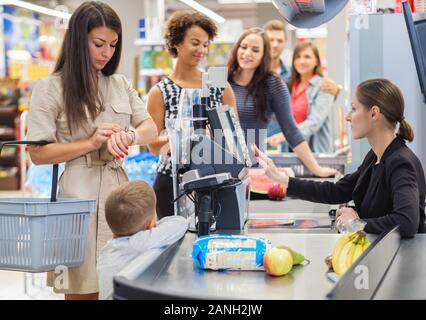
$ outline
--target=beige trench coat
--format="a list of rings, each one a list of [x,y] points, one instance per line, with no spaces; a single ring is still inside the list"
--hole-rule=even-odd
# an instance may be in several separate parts
[[[97,200],[97,213],[91,215],[86,251],[85,261],[83,265],[69,270],[68,283],[61,281],[55,281],[56,275],[52,272],[48,272],[48,285],[53,287],[55,292],[70,294],[86,294],[98,292],[98,281],[96,269],[96,258],[101,248],[112,238],[112,234],[105,220],[104,207],[105,201],[110,192],[128,179],[121,162],[117,160],[109,153],[104,145],[101,149],[66,163],[64,171],[59,181],[59,196],[65,198],[92,199]],[[145,106],[124,76],[116,75],[106,77],[98,72],[100,100],[104,102],[100,114],[93,122],[88,115],[88,124],[73,130],[72,136],[68,127],[62,97],[62,87],[59,75],[53,75],[40,80],[34,88],[30,103],[27,140],[37,141],[42,140],[59,143],[67,143],[89,138],[95,132],[98,125],[102,123],[115,123],[124,128],[136,127],[149,117]]]

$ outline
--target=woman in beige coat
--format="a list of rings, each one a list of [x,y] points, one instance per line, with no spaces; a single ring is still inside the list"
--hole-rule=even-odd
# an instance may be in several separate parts
[[[122,160],[128,153],[128,146],[136,144],[146,144],[157,138],[158,134],[155,124],[150,118],[143,103],[124,76],[115,74],[120,60],[122,41],[121,22],[116,13],[105,3],[90,1],[82,4],[71,17],[60,56],[53,74],[39,81],[34,88],[30,104],[28,140],[44,140],[52,143],[46,146],[28,148],[34,164],[53,164],[65,162],[65,170],[59,181],[59,196],[69,198],[97,199],[97,214],[92,214],[87,243],[85,261],[82,266],[68,270],[68,274],[60,274],[61,278],[52,272],[48,274],[48,285],[53,286],[56,293],[65,293],[65,299],[98,299],[98,281],[96,271],[96,261],[97,253],[112,236],[104,216],[104,203],[109,193],[128,179],[122,165]]]

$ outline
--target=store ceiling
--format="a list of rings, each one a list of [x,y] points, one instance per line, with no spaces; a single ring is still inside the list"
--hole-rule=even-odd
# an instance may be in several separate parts
[[[273,3],[251,3],[229,4],[220,4],[218,0],[198,0],[197,2],[219,14],[228,20],[242,20],[245,28],[262,25],[268,20],[281,18],[278,12],[272,4]],[[174,11],[184,9],[189,9],[190,7],[178,0],[165,0],[167,9],[167,15]]]
[[[197,2],[206,7],[216,12],[230,12],[239,10],[240,11],[256,11],[257,7],[256,3],[231,4],[220,4],[218,0],[198,0]],[[176,10],[188,8],[188,6],[178,0],[165,0],[169,10]]]
[[[72,11],[80,5],[85,0],[24,0],[28,2],[29,2],[46,7],[53,9],[60,5],[65,5]]]
[[[198,2],[203,5],[216,12],[234,12],[238,11],[243,12],[249,11],[255,14],[259,4],[254,3],[234,4],[220,4],[218,0],[198,0]],[[65,4],[71,8],[75,8],[85,0],[24,0],[26,1],[48,7],[53,8],[61,4]],[[178,0],[165,0],[166,6],[168,10],[173,11],[182,9],[186,9],[189,7]],[[147,1],[156,1],[154,0],[144,0]],[[143,0],[134,0],[137,1],[145,1]]]
[[[279,14],[272,4],[268,3],[254,3],[232,4],[220,4],[218,0],[198,0],[198,2],[222,16],[228,20],[242,20],[245,28],[261,25],[269,19],[280,18]],[[67,6],[70,12],[76,9],[84,0],[26,0],[26,1],[54,9],[59,5],[63,5]],[[166,10],[166,16],[177,10],[189,9],[190,7],[178,0],[165,0]],[[135,0],[135,2],[140,1],[140,2],[147,1],[156,1],[154,0]]]

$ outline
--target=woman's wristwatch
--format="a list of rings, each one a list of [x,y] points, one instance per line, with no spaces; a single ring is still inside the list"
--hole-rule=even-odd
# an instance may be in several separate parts
[[[340,84],[337,85],[338,90],[336,94],[336,97],[340,94],[343,88],[344,87]]]
[[[138,134],[137,134],[136,130],[132,129],[128,131],[132,134],[132,141],[130,145],[137,145],[138,143]]]

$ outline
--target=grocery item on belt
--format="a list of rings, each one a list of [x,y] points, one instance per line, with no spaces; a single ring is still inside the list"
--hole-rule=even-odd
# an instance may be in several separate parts
[[[263,257],[265,252],[269,245],[268,241],[264,239],[250,236],[228,235],[209,235],[201,237],[193,243],[193,248],[192,257],[195,263],[200,269],[223,270],[263,270]]]

